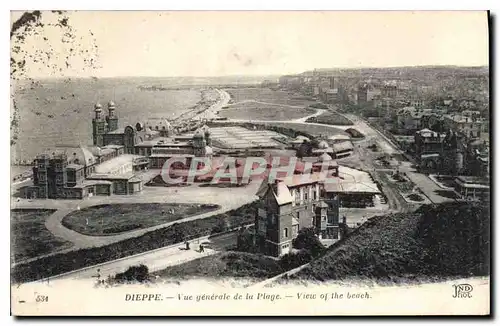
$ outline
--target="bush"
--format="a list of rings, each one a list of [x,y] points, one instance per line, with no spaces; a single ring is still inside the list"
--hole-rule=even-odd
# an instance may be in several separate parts
[[[242,229],[239,233],[237,239],[237,249],[238,251],[247,252],[254,252],[254,235],[246,229]]]
[[[308,250],[301,250],[295,253],[290,253],[283,255],[280,259],[279,263],[282,269],[286,270],[290,270],[298,267],[308,263],[314,258]]]
[[[307,251],[314,257],[321,255],[325,250],[324,246],[317,237],[313,228],[304,228],[299,231],[297,236],[292,242],[294,248],[299,249],[303,249]]]
[[[128,268],[125,272],[116,274],[114,278],[115,281],[120,283],[131,282],[140,282],[142,283],[148,280],[149,280],[149,271],[148,267],[142,264],[138,266],[132,266]]]

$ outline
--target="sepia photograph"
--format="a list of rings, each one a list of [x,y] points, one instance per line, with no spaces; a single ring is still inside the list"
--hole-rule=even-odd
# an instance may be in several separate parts
[[[484,11],[117,11],[27,10],[10,12],[10,307],[12,316],[355,316],[490,315],[491,225],[490,35],[491,13]]]

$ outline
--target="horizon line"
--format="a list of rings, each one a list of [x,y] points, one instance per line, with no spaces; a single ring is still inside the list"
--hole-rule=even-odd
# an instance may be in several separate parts
[[[314,68],[293,73],[282,73],[260,74],[239,74],[207,75],[180,75],[176,76],[168,75],[163,76],[157,75],[127,75],[105,76],[54,76],[44,76],[28,77],[22,78],[22,80],[37,79],[63,79],[68,78],[83,79],[96,78],[100,79],[113,78],[206,78],[229,77],[258,77],[281,76],[287,76],[296,75],[317,70],[351,70],[374,69],[390,69],[413,68],[489,68],[489,62],[488,64],[478,65],[467,65],[445,64],[441,65],[437,64],[419,65],[395,66],[373,66],[351,67],[338,67],[318,68]]]

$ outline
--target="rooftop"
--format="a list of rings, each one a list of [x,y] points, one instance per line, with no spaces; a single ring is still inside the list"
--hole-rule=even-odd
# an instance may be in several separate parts
[[[119,175],[103,174],[96,174],[98,173],[90,175],[87,179],[90,180],[128,180],[134,177],[134,174],[132,173],[128,173]]]
[[[110,173],[114,170],[128,163],[132,164],[134,159],[137,158],[141,157],[140,155],[126,154],[116,157],[104,162],[96,166],[96,172],[99,173],[103,174]]]

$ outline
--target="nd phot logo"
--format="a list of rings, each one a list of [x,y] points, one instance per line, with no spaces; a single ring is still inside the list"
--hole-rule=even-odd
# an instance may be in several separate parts
[[[473,287],[469,284],[460,284],[456,285],[453,285],[454,291],[453,299],[454,298],[472,298],[471,291],[472,293]]]

